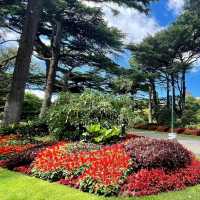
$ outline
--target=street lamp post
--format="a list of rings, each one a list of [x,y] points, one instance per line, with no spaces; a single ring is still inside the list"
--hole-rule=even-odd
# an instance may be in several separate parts
[[[171,89],[172,93],[172,99],[171,114],[171,131],[172,132],[168,133],[168,139],[172,140],[177,138],[177,135],[174,131],[174,100],[173,89],[173,85]]]

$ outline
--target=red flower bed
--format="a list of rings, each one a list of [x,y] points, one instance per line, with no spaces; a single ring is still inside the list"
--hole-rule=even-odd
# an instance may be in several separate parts
[[[157,194],[161,192],[171,191],[183,189],[188,186],[192,186],[200,183],[200,162],[198,161],[193,161],[193,163],[189,166],[185,168],[182,168],[172,172],[167,172],[162,169],[150,169],[152,170],[144,169],[140,170],[138,173],[130,175],[121,189],[121,195],[134,196],[139,196]]]
[[[27,175],[31,173],[31,169],[29,165],[25,165],[23,166],[22,166],[14,168],[14,171],[21,172],[19,173],[27,174]]]
[[[3,136],[5,135],[0,135],[0,145],[3,145],[13,140],[15,140],[19,138],[19,136],[15,135],[9,135]]]
[[[26,150],[35,146],[36,145],[31,144],[27,144],[25,145],[18,145],[4,146],[0,146],[0,155],[4,155],[3,156],[14,153],[20,153]]]
[[[83,180],[84,178],[89,176],[96,180],[100,181],[106,185],[116,184],[118,182],[124,171],[128,169],[130,158],[126,153],[125,149],[124,149],[123,145],[119,144],[114,145],[102,148],[101,150],[97,150],[89,152],[82,152],[70,154],[66,152],[66,143],[62,143],[53,146],[44,150],[44,151],[40,152],[34,162],[33,167],[34,169],[42,172],[47,173],[55,171],[59,169],[64,169],[68,171],[73,171],[71,170],[79,169],[81,166],[86,165],[89,167],[79,178],[79,180]]]

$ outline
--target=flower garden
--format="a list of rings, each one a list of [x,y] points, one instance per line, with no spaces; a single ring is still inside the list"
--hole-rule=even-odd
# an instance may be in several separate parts
[[[132,196],[142,196],[156,194],[163,192],[182,190],[187,187],[196,185],[200,183],[200,161],[197,160],[194,155],[178,143],[174,141],[151,139],[144,137],[139,137],[131,134],[122,137],[117,141],[111,145],[105,144],[95,144],[90,142],[86,143],[81,141],[77,142],[68,141],[50,142],[40,142],[25,140],[18,135],[14,135],[0,136],[0,166],[48,181],[57,183],[75,188],[85,192],[93,193],[97,195],[112,196],[121,196],[125,197]]]

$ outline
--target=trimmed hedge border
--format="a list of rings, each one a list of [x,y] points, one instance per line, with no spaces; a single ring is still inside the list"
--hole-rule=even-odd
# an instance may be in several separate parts
[[[170,127],[165,126],[161,125],[153,124],[139,124],[134,127],[134,128],[139,129],[141,129],[153,131],[164,132],[168,133],[170,131]],[[176,128],[174,131],[178,134],[183,134],[187,135],[200,136],[200,129],[186,128]]]

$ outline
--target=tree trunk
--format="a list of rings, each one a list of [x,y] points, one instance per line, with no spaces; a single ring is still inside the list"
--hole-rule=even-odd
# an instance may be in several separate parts
[[[167,77],[167,107],[169,110],[170,106],[170,83],[168,75]]]
[[[54,33],[55,33],[53,41],[52,50],[52,55],[48,72],[48,76],[46,85],[45,94],[45,95],[41,109],[40,116],[40,118],[44,117],[46,111],[51,104],[51,101],[53,90],[56,74],[56,72],[59,60],[60,52],[60,47],[62,35],[62,24],[61,22],[56,20],[55,23],[56,25],[53,27],[55,28]]]
[[[152,109],[152,90],[150,85],[149,88],[149,114],[148,119],[149,117],[149,123],[152,123],[153,122],[152,117],[152,112],[153,114]]]
[[[48,76],[49,72],[50,64],[50,60],[45,60],[46,68],[46,74],[45,85],[47,85]]]
[[[171,75],[171,79],[172,89],[173,103],[172,101],[174,108],[174,110],[177,114],[176,103],[176,93],[175,84],[174,75]]]
[[[181,96],[182,102],[182,110],[183,112],[185,108],[186,98],[186,70],[184,69],[182,73],[182,98]]]
[[[17,55],[16,60],[13,76],[11,88],[5,105],[4,112],[3,125],[7,125],[11,123],[19,122],[22,109],[22,105],[23,103],[26,84],[28,78],[31,60],[33,49],[34,42],[38,26],[40,18],[40,14],[42,7],[42,1],[40,0],[29,0],[28,2],[24,26],[22,32]]]
[[[159,108],[158,101],[157,93],[156,90],[155,81],[152,79],[150,79],[150,83],[152,92],[152,97],[153,107],[152,105],[153,109],[153,112],[154,116],[156,119],[157,121],[157,116]]]

